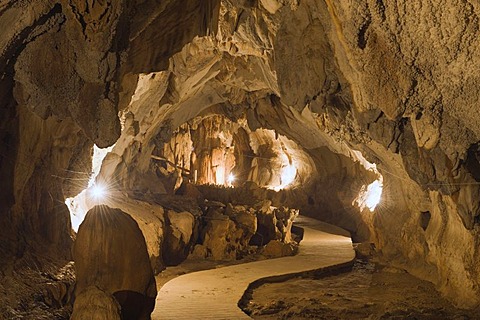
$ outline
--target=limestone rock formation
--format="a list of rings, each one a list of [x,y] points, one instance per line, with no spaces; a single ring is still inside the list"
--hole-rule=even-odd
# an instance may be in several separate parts
[[[275,258],[293,255],[296,252],[298,248],[291,243],[285,243],[281,241],[277,240],[272,240],[268,242],[268,243],[263,249],[261,252],[264,256],[271,258]]]
[[[237,260],[237,250],[241,249],[240,244],[243,237],[243,233],[241,229],[237,229],[234,222],[224,215],[219,214],[210,216],[204,231],[202,246],[206,249],[206,257],[209,257],[214,260]]]
[[[93,319],[110,320],[118,320],[122,319],[121,314],[121,307],[115,298],[109,293],[95,286],[89,286],[77,295],[71,319],[74,320]]]
[[[206,203],[206,213],[202,218],[204,224],[201,229],[199,243],[194,249],[193,256],[199,258],[209,258],[215,260],[235,260],[246,254],[248,250],[248,240],[254,234],[249,234],[249,231],[236,223],[230,209],[230,216],[226,214],[226,206],[220,202],[210,201]]]
[[[74,307],[79,318],[86,312],[94,312],[98,306],[112,311],[111,319],[115,319],[115,305],[110,297],[114,297],[120,306],[122,318],[135,319],[149,319],[155,303],[156,291],[156,286],[144,238],[135,220],[119,209],[114,209],[102,205],[93,207],[88,213],[84,221],[80,226],[75,243],[74,252],[75,266],[77,278],[76,287],[76,295],[80,297]],[[93,301],[99,295],[106,304],[99,306],[98,301],[90,307],[84,304]],[[99,290],[105,293],[99,294]]]
[[[293,222],[298,215],[298,209],[291,209],[283,207],[278,208],[270,206],[272,203],[269,199],[256,204],[255,208],[258,221],[258,229],[254,236],[249,243],[259,245],[267,245],[272,241],[279,241],[283,243],[291,243],[293,240],[291,230]]]
[[[176,212],[168,209],[167,214],[169,224],[167,225],[166,232],[166,237],[163,248],[163,254],[164,260],[167,265],[174,265],[178,264],[184,260],[190,252],[196,236],[196,218],[190,213],[185,211],[181,212]]]
[[[0,225],[10,226],[0,234],[0,264],[5,269],[28,256],[68,258],[73,238],[64,200],[86,188],[91,168],[92,145],[116,145],[102,167],[102,176],[113,181],[120,194],[142,202],[147,198],[179,193],[182,182],[224,183],[232,171],[240,186],[244,181],[251,185],[234,191],[214,190],[211,197],[226,203],[253,205],[260,200],[270,199],[274,207],[292,207],[350,230],[355,241],[373,243],[380,258],[432,283],[460,307],[472,307],[480,305],[479,230],[480,226],[479,97],[479,5],[474,1],[417,0],[365,1],[266,0],[254,1],[237,0],[95,1],[62,0],[6,1],[0,4],[0,116]],[[150,256],[158,262],[165,224],[159,217],[145,219],[139,224],[144,234],[157,234],[146,240]],[[378,179],[383,176],[382,200],[375,210],[360,209],[356,202],[359,192]],[[237,221],[224,214],[214,229],[238,232]],[[234,202],[231,197],[250,197],[249,202]],[[285,175],[295,182],[285,186]],[[241,230],[251,233],[251,226]]]
[[[233,220],[235,221],[237,225],[244,229],[247,235],[244,240],[249,241],[253,235],[257,232],[258,227],[258,223],[257,216],[254,211],[249,209],[245,206],[233,206],[228,203],[225,214],[229,216]]]
[[[117,208],[126,213],[134,219],[140,229],[145,240],[148,254],[150,258],[150,264],[155,275],[165,269],[165,265],[163,253],[163,248],[165,240],[165,211],[163,207],[159,205],[145,201],[140,201],[123,196],[121,197],[117,196],[105,202],[105,204],[113,208]]]
[[[298,214],[298,210],[293,210],[286,208],[277,208],[270,206],[272,201],[266,200],[253,207],[246,205],[233,205],[229,203],[225,205],[215,201],[206,202],[207,212],[202,218],[204,222],[200,235],[200,244],[195,246],[192,256],[196,258],[208,258],[214,260],[233,260],[241,258],[249,254],[257,253],[271,242],[279,242],[270,245],[266,255],[270,257],[277,257],[294,254],[297,243],[293,241],[291,234],[291,228],[293,221]]]
[[[71,259],[72,233],[67,207],[63,203],[66,198],[76,195],[87,186],[91,166],[92,144],[103,147],[113,144],[119,136],[121,127],[118,111],[129,103],[132,95],[127,93],[135,83],[138,73],[150,71],[152,61],[167,66],[169,57],[197,35],[204,35],[214,31],[216,24],[214,17],[218,11],[218,1],[189,2],[164,1],[159,7],[157,1],[89,1],[63,0],[13,1],[7,0],[0,3],[0,24],[4,30],[0,38],[0,168],[0,225],[9,227],[0,234],[0,260],[3,268],[11,269],[11,265],[24,265],[23,260],[31,256],[58,262],[61,268],[64,259]],[[153,43],[158,30],[172,30],[169,34],[162,33],[156,39],[164,44],[142,49],[143,43]],[[1,301],[0,305],[10,308],[20,307]],[[148,67],[141,64],[148,60]],[[40,262],[37,268],[44,268]]]

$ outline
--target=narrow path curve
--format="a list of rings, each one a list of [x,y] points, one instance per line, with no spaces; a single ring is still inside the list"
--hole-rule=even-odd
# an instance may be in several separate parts
[[[304,236],[299,248],[299,253],[294,256],[253,262],[186,274],[171,280],[162,287],[157,296],[156,306],[152,316],[152,320],[169,319],[250,319],[237,305],[250,284],[259,279],[283,275],[300,273],[337,265],[347,263],[353,260],[355,255],[349,234],[342,229],[316,220],[300,216],[295,220],[295,225],[303,227],[305,231]]]

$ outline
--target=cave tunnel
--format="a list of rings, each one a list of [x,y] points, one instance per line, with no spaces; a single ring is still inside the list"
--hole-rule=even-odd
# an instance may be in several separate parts
[[[66,0],[8,1],[0,4],[0,68],[0,226],[0,319],[180,319],[182,310],[191,303],[190,319],[205,318],[197,308],[216,319],[272,316],[295,319],[322,317],[334,319],[375,318],[458,319],[477,319],[480,302],[480,177],[479,76],[475,69],[480,62],[478,4],[435,1],[423,7],[420,0],[337,2],[326,0],[246,0],[89,1]],[[367,301],[364,309],[353,306],[314,308],[315,295],[323,290],[302,292],[309,304],[278,300],[268,308],[256,300],[269,280],[294,288],[286,274],[311,276],[310,283],[329,283],[334,276],[354,277],[359,268],[404,279],[382,290],[400,291],[408,281],[430,288],[442,302],[431,302],[419,292],[414,305],[401,309],[392,296],[384,295],[381,309]],[[182,287],[196,293],[195,285],[220,285],[221,274],[228,271],[245,275],[228,281],[228,290],[239,293],[239,297],[213,296],[208,291],[193,296],[185,304],[166,294]],[[212,271],[212,281],[201,277],[195,278],[198,270]]]

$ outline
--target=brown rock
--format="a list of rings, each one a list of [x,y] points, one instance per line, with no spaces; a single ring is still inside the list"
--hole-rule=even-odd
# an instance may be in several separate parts
[[[194,249],[191,254],[190,257],[192,257],[194,259],[202,259],[207,258],[208,254],[207,248],[204,245],[198,244],[196,245],[195,245]]]
[[[122,316],[131,315],[130,319],[147,319],[153,309],[156,295],[156,286],[144,238],[136,222],[127,214],[118,209],[113,209],[101,204],[93,208],[88,212],[82,224],[80,225],[74,247],[75,266],[77,279],[76,291],[79,295],[88,287],[95,286],[108,293],[115,296],[121,305]]]
[[[375,247],[373,243],[365,242],[361,243],[359,243],[354,246],[354,248],[356,252],[357,257],[364,258],[371,258],[375,253]]]
[[[235,223],[226,216],[222,219],[212,219],[208,221],[204,232],[205,232],[203,244],[207,249],[209,257],[215,260],[235,260],[236,258],[235,242],[236,238],[236,228]]]
[[[257,219],[257,230],[255,234],[251,239],[250,244],[258,246],[262,246],[268,243],[272,240],[279,238],[281,238],[281,234],[277,227],[277,220],[273,212],[269,213],[264,213],[258,212],[256,213]]]
[[[162,149],[177,128],[188,122],[190,127],[185,136],[198,129],[193,152],[181,137],[168,145],[174,164],[199,170],[202,182],[221,181],[230,170],[238,169],[239,183],[250,177],[246,192],[239,191],[237,198],[251,205],[273,193],[262,188],[280,184],[284,166],[273,156],[283,151],[297,168],[300,192],[286,196],[282,191],[271,197],[277,207],[288,201],[301,204],[304,211],[349,229],[355,241],[373,241],[384,257],[404,266],[411,273],[431,281],[460,306],[471,307],[480,305],[479,224],[479,99],[480,31],[478,27],[478,4],[474,1],[430,1],[428,6],[419,0],[365,1],[266,0],[254,1],[150,1],[10,0],[0,4],[0,25],[5,26],[0,37],[0,210],[0,225],[9,226],[0,235],[0,263],[5,264],[37,245],[42,249],[34,252],[52,252],[57,257],[67,257],[70,247],[70,222],[62,200],[85,187],[93,141],[102,147],[116,142],[117,169],[107,176],[120,180],[119,189],[135,190],[135,177],[154,178],[150,156]],[[357,150],[384,174],[384,196],[375,212],[364,214],[351,204],[362,185],[372,181],[372,175],[358,164]],[[276,216],[274,236],[288,241],[288,222]],[[163,189],[153,178],[148,184],[138,180],[141,193]],[[147,239],[149,253],[159,259],[159,240]],[[119,110],[130,113],[120,138]],[[193,118],[206,116],[221,115],[200,125]],[[227,126],[226,117],[237,124],[245,120],[241,129]],[[292,151],[282,134],[300,146]],[[160,235],[163,225],[157,223],[151,234]],[[428,222],[420,217],[428,211]],[[178,175],[169,190],[174,190]]]
[[[164,260],[167,265],[176,265],[183,261],[188,255],[192,246],[192,237],[195,227],[195,217],[190,213],[185,211],[183,212],[176,212],[172,210],[168,210],[167,215],[169,223],[167,227],[164,244],[164,249],[163,256]]]
[[[165,209],[159,205],[150,203],[146,201],[142,201],[131,199],[127,197],[123,197],[119,198],[115,197],[109,202],[109,206],[121,209],[123,212],[127,212],[137,223],[142,233],[145,240],[149,257],[154,274],[157,274],[166,268],[163,259],[163,250],[166,227],[165,226],[164,215]]]
[[[276,258],[286,256],[290,256],[296,253],[296,249],[298,248],[291,243],[285,243],[278,240],[272,240],[265,246],[261,253],[265,256],[271,258]]]
[[[109,293],[96,286],[92,285],[85,288],[77,294],[71,318],[73,320],[98,319],[99,320],[122,320],[121,311],[121,306],[113,296]]]
[[[243,228],[246,232],[245,237],[245,241],[248,243],[251,237],[252,236],[256,233],[257,229],[257,219],[256,215],[251,213],[243,210],[236,213],[233,219],[237,224],[237,226]]]

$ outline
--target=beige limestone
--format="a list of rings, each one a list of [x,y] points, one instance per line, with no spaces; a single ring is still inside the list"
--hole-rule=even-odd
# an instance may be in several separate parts
[[[181,126],[196,118],[220,114],[235,122],[244,114],[249,130],[271,130],[300,146],[294,152],[312,168],[297,190],[270,194],[279,205],[294,199],[303,210],[349,229],[356,240],[373,242],[382,258],[430,281],[461,307],[479,305],[479,204],[479,76],[477,71],[480,63],[478,15],[480,8],[476,2],[439,0],[347,1],[247,1],[233,0],[211,1],[98,1],[52,0],[30,1],[6,1],[0,5],[0,68],[0,115],[0,178],[0,223],[11,226],[1,237],[1,255],[17,256],[37,243],[48,247],[56,254],[69,255],[70,228],[63,200],[86,186],[81,174],[89,174],[91,145],[107,146],[117,141],[109,165],[102,168],[102,176],[117,179],[119,188],[131,196],[137,190],[159,194],[173,193],[181,180],[176,175],[167,179],[157,172],[151,156],[155,149],[164,149]],[[353,150],[360,151],[368,161],[376,163],[384,179],[384,196],[376,212],[360,212],[352,203],[361,187],[376,178],[354,161]],[[260,164],[249,176],[265,185],[278,180],[272,170],[280,167]],[[222,151],[196,160],[219,164],[225,155]],[[235,143],[245,151],[250,142],[246,128]],[[271,135],[266,142],[278,149],[279,139]],[[186,166],[194,160],[183,154],[180,163]],[[174,150],[166,154],[174,159],[179,153]],[[429,224],[420,218],[430,212]],[[255,194],[267,195],[261,188]]]
[[[95,286],[89,286],[77,295],[75,304],[71,318],[73,320],[91,319],[114,320],[122,320],[120,311],[121,307],[112,295]]]
[[[76,285],[75,290],[78,295],[85,294],[85,300],[79,299],[77,309],[86,301],[94,298],[87,295],[90,293],[97,296],[98,291],[89,291],[90,286],[95,286],[115,297],[121,307],[122,317],[125,318],[133,309],[135,314],[144,315],[131,319],[147,319],[149,314],[153,311],[156,294],[156,285],[147,250],[145,239],[137,223],[134,219],[120,209],[113,209],[105,205],[93,207],[87,214],[84,221],[80,226],[74,248],[74,255],[76,275]],[[104,308],[112,308],[111,303],[106,299]],[[87,308],[94,313],[96,305]]]

